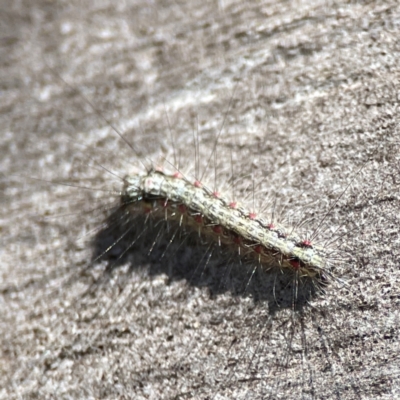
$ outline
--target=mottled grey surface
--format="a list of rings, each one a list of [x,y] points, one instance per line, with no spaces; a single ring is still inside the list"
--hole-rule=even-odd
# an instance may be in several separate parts
[[[400,8],[398,1],[136,1],[3,1],[0,7],[0,233],[0,399],[93,399],[391,399],[400,398],[399,316],[400,298],[399,188]],[[285,205],[296,220],[315,217],[308,225],[324,245],[329,241],[338,282],[293,312],[291,303],[298,303],[290,278],[287,286],[275,284],[276,273],[256,274],[250,294],[236,289],[247,279],[237,271],[218,292],[219,257],[211,255],[210,264],[195,280],[189,279],[198,253],[210,255],[207,246],[184,244],[160,259],[164,245],[160,240],[151,255],[137,243],[118,263],[119,244],[113,247],[110,261],[93,262],[92,238],[97,236],[97,251],[112,242],[100,223],[105,206],[119,198],[103,189],[120,190],[120,181],[105,169],[121,175],[143,169],[137,159],[178,162],[183,170],[194,169],[195,159],[203,172],[220,131],[215,163],[213,157],[204,179],[219,187],[228,188],[230,173],[235,177],[234,194],[251,193],[247,203],[257,209],[268,198]],[[110,122],[134,145],[135,152],[111,129]],[[193,137],[201,137],[200,156],[194,152]],[[104,277],[104,268],[116,264],[110,276]],[[72,186],[58,185],[53,181],[66,182]],[[259,302],[252,300],[259,289]]]

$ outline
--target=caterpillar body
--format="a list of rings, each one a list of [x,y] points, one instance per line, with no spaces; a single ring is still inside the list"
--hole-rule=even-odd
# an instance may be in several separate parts
[[[193,184],[180,173],[169,175],[159,170],[151,170],[145,175],[132,175],[124,178],[125,183],[121,196],[122,204],[134,212],[141,208],[147,214],[178,222],[180,226],[187,226],[221,245],[235,246],[239,255],[244,258],[253,257],[258,265],[262,266],[265,270],[276,267],[298,273],[299,278],[308,277],[320,282],[328,278],[329,266],[326,249],[313,245],[309,239],[303,239],[291,230],[260,217],[235,202],[230,202],[196,180]]]

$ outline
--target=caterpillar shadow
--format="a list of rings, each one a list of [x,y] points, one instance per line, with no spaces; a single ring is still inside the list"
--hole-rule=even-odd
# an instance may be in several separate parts
[[[193,231],[173,222],[151,218],[151,214],[132,216],[126,207],[118,207],[114,209],[106,219],[102,229],[96,234],[91,243],[92,249],[92,266],[101,261],[106,263],[105,276],[111,276],[115,270],[126,265],[130,274],[144,267],[150,276],[165,274],[171,281],[186,280],[189,285],[208,288],[212,297],[229,291],[233,296],[250,297],[256,302],[268,303],[268,313],[273,314],[282,309],[291,308],[300,311],[321,291],[310,278],[298,278],[295,273],[287,272],[275,266],[268,268],[257,264],[256,260],[242,257],[230,248],[213,242]]]

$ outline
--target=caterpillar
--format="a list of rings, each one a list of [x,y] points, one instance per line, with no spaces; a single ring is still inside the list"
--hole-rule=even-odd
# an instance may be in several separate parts
[[[180,226],[188,226],[220,244],[237,246],[237,253],[242,256],[250,255],[261,265],[268,269],[274,264],[285,270],[289,269],[299,273],[300,277],[316,278],[320,280],[327,278],[327,255],[324,248],[313,246],[310,240],[301,238],[293,232],[282,226],[262,218],[257,217],[255,213],[245,209],[236,202],[230,202],[198,181],[191,183],[179,173],[168,175],[160,170],[150,170],[147,175],[136,175],[124,177],[124,186],[121,197],[122,204],[136,210],[142,208],[145,213],[158,214],[168,220],[177,220]]]
[[[395,396],[398,359],[398,211],[398,148],[390,141],[397,140],[398,88],[396,77],[396,9],[344,4],[326,10],[326,2],[284,8],[278,3],[259,4],[218,2],[218,7],[230,6],[227,14],[216,19],[216,9],[204,1],[195,13],[166,2],[136,7],[131,11],[85,13],[82,7],[60,14],[61,19],[41,19],[42,11],[20,21],[34,21],[36,30],[28,43],[22,40],[25,30],[3,43],[24,43],[12,56],[27,57],[19,70],[11,62],[2,98],[5,118],[1,172],[23,172],[55,183],[8,190],[2,209],[2,305],[2,365],[0,397],[149,398],[375,398]],[[197,130],[205,134],[218,132],[227,89],[232,87],[237,71],[243,71],[243,94],[237,97],[224,132],[225,143],[218,143],[217,179],[229,165],[228,149],[238,150],[240,174],[250,159],[259,159],[255,182],[266,182],[272,198],[280,185],[284,188],[276,203],[287,200],[289,210],[302,220],[314,217],[310,236],[294,224],[263,217],[262,207],[249,207],[244,195],[263,201],[249,178],[237,191],[247,229],[253,227],[258,234],[250,240],[229,228],[206,208],[183,207],[189,200],[181,192],[174,202],[165,186],[152,196],[144,179],[149,176],[180,185],[242,221],[220,184],[221,195],[205,186],[211,170],[200,181],[148,169],[137,174],[118,167],[120,162],[133,163],[125,143],[114,143],[108,124],[99,128],[70,90],[60,89],[44,74],[39,55],[48,53],[79,90],[90,94],[97,104],[141,150],[134,162],[147,157],[156,162],[154,144],[163,148],[168,129],[163,111],[165,104],[176,134],[176,148],[186,153],[181,165],[189,169],[194,159],[202,165],[204,159],[187,139],[195,125],[191,116],[206,108]],[[190,243],[185,240],[187,231],[210,242],[197,248],[205,257],[201,267],[218,264],[229,270],[230,257],[215,258],[210,246],[229,250],[240,272],[249,267],[266,273],[255,275],[235,275],[234,280],[270,281],[261,288],[270,294],[267,302],[253,302],[251,298],[224,293],[218,297],[167,270],[181,264],[190,270],[197,268]],[[76,237],[90,237],[105,225],[89,211],[101,203],[99,211],[108,209],[106,192],[95,191],[112,186],[110,175],[89,166],[92,155],[104,167],[122,175],[113,204],[126,217],[109,221],[116,238],[107,245],[98,241],[100,253],[108,252],[110,263],[105,263]],[[280,303],[281,292],[300,304],[295,286],[308,282],[318,287],[334,276],[349,282],[347,287],[332,285],[300,312]],[[136,228],[135,237],[154,226],[151,245],[132,254],[129,263],[119,262],[123,237]],[[88,144],[81,171],[69,162],[80,150],[59,140],[67,133],[74,143]],[[374,161],[352,190],[342,190],[368,156]],[[163,257],[154,269],[159,254],[152,244],[168,247],[172,240],[180,252],[176,258]],[[280,251],[259,245],[261,231],[282,240]],[[133,36],[126,28],[127,15],[138,17]],[[103,286],[95,282],[107,270],[113,271]],[[214,135],[202,148],[207,156],[216,139]],[[153,11],[144,30],[142,9]],[[57,187],[59,181],[92,189]],[[24,97],[17,95],[23,81],[27,85]],[[297,175],[289,184],[282,184],[295,170]],[[81,295],[95,281],[90,297]],[[308,256],[301,262],[292,250]],[[19,117],[9,123],[8,110]],[[282,276],[287,278],[283,285],[274,281]],[[280,307],[274,307],[274,289]],[[127,240],[126,255],[134,239]],[[18,214],[18,224],[8,218]],[[334,200],[345,191],[340,204]],[[175,226],[171,235],[167,231],[170,224]],[[223,282],[229,278],[211,275]]]

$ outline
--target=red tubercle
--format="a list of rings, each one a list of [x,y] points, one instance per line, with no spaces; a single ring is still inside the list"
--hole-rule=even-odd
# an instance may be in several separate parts
[[[183,179],[183,175],[179,172],[175,172],[172,176],[175,178],[179,179]]]
[[[216,225],[212,227],[213,232],[219,234],[217,235],[221,235],[223,233],[223,229],[221,225]]]
[[[179,204],[178,207],[178,209],[181,214],[185,214],[187,211],[187,207],[183,204]]]
[[[271,230],[273,230],[277,227],[272,223],[271,223],[267,225],[267,228]]]
[[[299,260],[297,259],[292,259],[290,260],[289,261],[289,262],[293,268],[293,269],[297,271],[298,270],[299,270],[301,265]]]
[[[237,202],[231,202],[230,204],[229,202],[229,207],[232,209],[236,209],[237,207]]]
[[[242,244],[242,240],[240,236],[234,235],[233,238],[233,242],[238,245],[241,245]]]
[[[248,219],[255,220],[257,216],[257,214],[255,213],[249,213],[248,217],[250,218]]]
[[[220,193],[218,191],[214,191],[212,194],[214,198],[219,198],[220,197]]]
[[[144,214],[150,214],[153,210],[153,206],[152,208],[151,204],[147,203],[143,203],[143,210]]]
[[[200,214],[198,214],[194,216],[194,218],[195,222],[199,224],[203,224],[203,216]]]
[[[261,254],[263,253],[263,246],[259,245],[258,245],[253,248],[256,253]]]
[[[303,240],[302,243],[302,247],[305,247],[312,248],[312,244],[310,240]]]
[[[200,188],[202,187],[202,183],[200,181],[196,180],[195,179],[194,185],[195,187]]]

